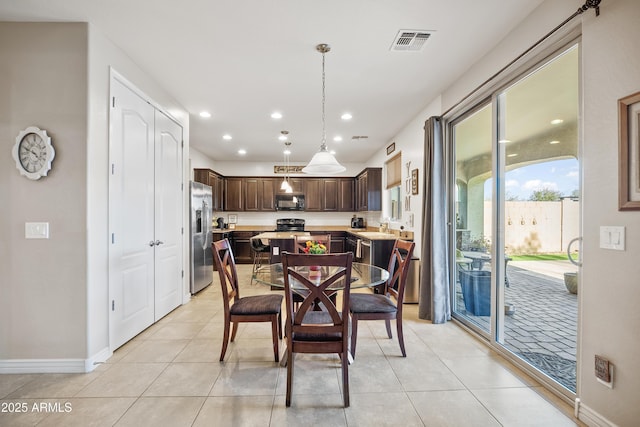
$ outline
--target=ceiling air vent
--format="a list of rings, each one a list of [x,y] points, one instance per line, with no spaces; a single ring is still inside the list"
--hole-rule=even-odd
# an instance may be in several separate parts
[[[368,137],[369,136],[359,135],[355,135],[351,137],[352,140],[356,140],[367,139]]]
[[[420,51],[431,35],[431,33],[427,31],[404,30],[400,30],[396,36],[390,50],[395,51]]]

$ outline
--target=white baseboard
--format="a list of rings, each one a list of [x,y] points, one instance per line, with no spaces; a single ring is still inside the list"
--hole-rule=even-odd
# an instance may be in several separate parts
[[[98,364],[104,362],[113,354],[107,347],[88,359],[12,359],[0,360],[0,374],[42,373],[85,373],[90,372],[95,369]]]
[[[586,405],[582,403],[579,398],[576,401],[576,415],[578,419],[586,424],[591,427],[617,427],[617,425],[613,423]]]

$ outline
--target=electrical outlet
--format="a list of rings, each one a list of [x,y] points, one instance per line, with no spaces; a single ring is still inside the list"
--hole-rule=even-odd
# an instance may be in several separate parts
[[[595,355],[595,374],[597,379],[601,382],[608,386],[610,386],[612,382],[612,366],[608,359],[604,358],[603,356]]]
[[[272,249],[272,253],[274,256],[278,256],[280,253],[279,247],[273,247]]]

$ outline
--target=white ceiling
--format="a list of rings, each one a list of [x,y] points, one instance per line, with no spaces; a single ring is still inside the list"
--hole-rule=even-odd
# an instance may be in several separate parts
[[[383,146],[433,99],[485,54],[543,0],[327,0],[320,2],[297,0],[248,1],[238,0],[193,0],[171,1],[144,0],[0,0],[0,21],[87,21],[113,41],[190,112],[191,145],[216,160],[282,161],[283,144],[277,138],[281,130],[288,130],[292,143],[291,162],[306,162],[318,148],[321,138],[321,56],[314,48],[319,43],[329,43],[333,49],[326,56],[326,104],[328,144],[342,163],[363,163]],[[420,52],[396,52],[389,49],[400,29],[427,30],[433,34]],[[350,122],[340,121],[340,114],[348,111],[354,115]],[[284,114],[281,120],[270,119],[270,113],[277,110]],[[212,118],[202,119],[197,115],[202,109],[211,112]],[[236,153],[239,147],[248,150],[243,158]],[[353,135],[366,135],[369,139],[351,140]],[[234,137],[230,142],[221,138],[226,132]],[[332,142],[334,135],[342,135],[343,142]]]

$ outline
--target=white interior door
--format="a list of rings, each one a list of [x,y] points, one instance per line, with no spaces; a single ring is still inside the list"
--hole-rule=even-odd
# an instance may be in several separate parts
[[[110,141],[109,216],[110,229],[109,244],[110,342],[112,350],[118,347],[154,322],[154,153],[154,108],[118,81],[112,78],[112,97]]]
[[[160,111],[156,111],[155,132],[155,280],[155,320],[158,320],[179,305],[182,300],[182,189],[182,127],[176,123]]]

